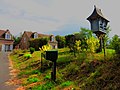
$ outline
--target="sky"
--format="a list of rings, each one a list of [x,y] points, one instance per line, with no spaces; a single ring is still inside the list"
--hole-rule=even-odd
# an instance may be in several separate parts
[[[22,32],[27,31],[31,31],[45,34],[64,35],[70,34],[72,33],[79,32],[81,27],[87,28],[90,29],[90,24],[86,19],[93,11],[95,5],[102,10],[103,15],[110,21],[109,24],[111,31],[109,35],[111,37],[116,34],[120,36],[119,23],[119,19],[120,15],[119,8],[120,10],[119,0],[0,0],[0,29],[3,30],[9,29],[12,34],[14,35],[18,35]]]

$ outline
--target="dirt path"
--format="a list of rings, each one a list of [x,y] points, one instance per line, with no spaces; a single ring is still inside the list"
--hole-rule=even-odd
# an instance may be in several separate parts
[[[8,54],[10,53],[6,52],[0,52],[0,90],[15,90],[17,87],[18,86],[8,85],[5,83],[11,78],[10,73],[9,65]]]

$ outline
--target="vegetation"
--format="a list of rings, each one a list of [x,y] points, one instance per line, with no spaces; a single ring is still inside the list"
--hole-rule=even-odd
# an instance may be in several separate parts
[[[90,30],[83,28],[80,29],[82,30],[78,33],[67,35],[64,37],[60,36],[56,36],[56,40],[57,40],[59,45],[58,46],[62,49],[58,49],[58,56],[57,65],[56,80],[54,83],[51,79],[51,69],[53,65],[52,61],[45,60],[44,56],[46,56],[44,52],[51,49],[50,45],[44,45],[45,43],[40,47],[40,51],[36,51],[32,50],[28,51],[29,50],[15,50],[11,53],[10,57],[13,62],[14,68],[18,70],[19,71],[17,75],[18,80],[21,81],[21,85],[27,90],[95,90],[99,89],[108,90],[118,90],[120,87],[120,77],[119,79],[120,73],[120,55],[119,57],[120,51],[120,38],[116,35],[112,38],[108,45],[109,49],[106,49],[106,56],[104,59],[104,52],[97,53],[95,52],[99,46],[99,41],[93,34]],[[106,35],[104,39],[105,39],[105,43],[109,40],[108,36]],[[108,31],[107,35],[109,33],[109,29],[108,27]],[[36,41],[32,40],[34,41],[32,42],[38,42]],[[40,46],[41,45],[37,44],[36,45]],[[34,52],[34,53],[31,52],[35,51]],[[38,50],[38,46],[37,47]]]
[[[119,54],[120,54],[120,39],[118,35],[114,35],[112,38],[111,42],[110,40],[110,44],[109,48],[115,49],[116,53]]]
[[[32,55],[35,50],[35,48],[31,47],[30,48],[30,52]]]
[[[58,43],[58,48],[64,48],[65,46],[65,38],[66,37],[62,36],[57,35],[55,38]]]
[[[48,42],[48,38],[39,38],[37,39],[33,39],[29,41],[30,43],[30,47],[34,47],[36,51],[37,50],[38,51],[40,46],[41,49],[42,46],[47,44]]]
[[[71,89],[75,90],[80,88],[84,90],[89,88],[92,89],[96,89],[100,88],[105,89],[110,89],[110,88],[114,89],[119,88],[119,83],[112,82],[111,79],[112,77],[112,80],[119,80],[119,78],[117,72],[120,67],[119,66],[119,57],[115,56],[114,51],[115,50],[107,49],[106,52],[106,60],[104,60],[104,56],[102,51],[102,53],[95,53],[91,54],[88,50],[88,52],[81,52],[76,55],[76,57],[71,53],[69,52],[69,48],[62,48],[64,49],[59,49],[59,56],[57,62],[57,77],[56,82],[51,81],[51,72],[52,62],[51,62],[47,60],[43,59],[43,72],[40,71],[40,66],[41,68],[40,61],[40,51],[35,51],[32,55],[32,57],[28,59],[24,59],[24,55],[27,54],[31,53],[29,51],[25,52],[23,56],[19,56],[19,54],[23,52],[22,50],[15,51],[11,54],[11,58],[14,64],[14,68],[18,69],[19,71],[17,78],[21,81],[22,85],[27,89],[38,90],[56,90]],[[111,83],[107,82],[110,81]],[[115,85],[114,86],[114,87],[111,86]]]

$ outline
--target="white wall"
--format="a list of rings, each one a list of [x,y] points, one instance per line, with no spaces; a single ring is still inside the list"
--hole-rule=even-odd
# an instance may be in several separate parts
[[[1,51],[5,51],[5,46],[6,45],[2,44],[2,48]]]

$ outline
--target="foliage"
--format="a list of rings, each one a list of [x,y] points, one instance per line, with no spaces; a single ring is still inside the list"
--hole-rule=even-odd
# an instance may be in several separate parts
[[[25,53],[24,58],[28,59],[32,57],[32,55],[30,54],[26,54]]]
[[[88,47],[90,50],[90,52],[94,53],[95,51],[99,46],[99,40],[95,38],[92,36],[91,38],[87,39],[87,43]]]
[[[76,51],[80,52],[81,49],[80,44],[81,46],[81,41],[79,40],[77,41],[76,39],[75,46],[74,47]]]
[[[33,54],[35,50],[35,48],[31,47],[30,48],[30,53]]]
[[[80,39],[80,45],[82,52],[85,48],[87,51],[88,48],[87,39],[91,38],[93,35],[92,31],[88,29],[84,28],[81,28],[81,31],[78,33],[73,34],[65,36],[66,43],[66,47],[67,45],[70,49],[70,51],[74,51],[75,49],[74,47],[77,40],[78,42]]]
[[[27,79],[28,83],[34,83],[39,81],[39,79],[35,77],[30,77]]]
[[[54,83],[50,81],[48,82],[44,83],[46,84],[36,86],[31,89],[33,90],[49,90],[53,88],[54,87]]]
[[[51,77],[50,73],[48,76],[47,74],[44,78],[44,80],[52,78]]]
[[[111,87],[116,90],[115,86],[116,87],[119,88],[120,84],[119,83],[119,71],[118,73],[120,66],[119,55],[112,60],[111,58],[113,58],[113,54],[112,54],[114,50],[106,50],[107,56],[106,54],[106,58],[111,56],[112,57],[104,61],[103,52],[99,53],[95,53],[83,52],[85,53],[81,52],[80,53],[77,57],[72,57],[74,56],[69,53],[69,48],[64,48],[60,49],[57,50],[59,50],[57,64],[57,68],[56,77],[57,75],[56,81],[55,83],[50,80],[50,78],[51,66],[50,68],[46,68],[47,67],[45,64],[45,67],[44,73],[39,72],[40,66],[40,51],[35,51],[31,56],[35,58],[29,58],[29,60],[25,60],[24,56],[20,56],[19,58],[19,53],[21,53],[23,52],[21,50],[18,54],[16,50],[15,55],[11,54],[10,56],[14,66],[17,64],[19,72],[18,72],[20,76],[19,79],[24,86],[29,90],[61,90],[61,89],[63,90],[67,88],[67,90],[72,88],[76,88],[74,89],[77,90],[81,89],[82,86],[83,90],[88,89],[92,90],[97,89],[103,89],[107,90]],[[48,64],[48,63],[47,59],[42,61],[46,64]],[[46,49],[42,48],[44,49],[41,48],[41,50],[45,51]],[[78,45],[76,44],[76,46],[80,46]],[[29,51],[25,53],[29,53]]]
[[[119,54],[120,54],[120,39],[118,35],[114,35],[112,38],[111,42],[110,43],[110,47],[116,50],[114,51]]]
[[[43,45],[42,48],[39,48],[41,52],[43,52],[51,49],[52,47],[51,48],[50,44],[46,44],[48,45]]]
[[[76,39],[75,44],[73,48],[74,55],[76,58],[76,53],[80,53],[81,49],[80,44],[81,46],[81,41],[80,40],[77,40]]]
[[[21,40],[21,36],[19,37],[13,37],[14,41],[13,49],[14,48],[15,48],[16,45],[19,44],[20,40]]]
[[[109,33],[111,30],[109,25],[106,29],[106,34],[104,40],[105,47],[108,43],[109,37]]]
[[[63,36],[56,35],[58,36],[55,37],[57,42],[58,42],[58,48],[64,48],[65,46],[65,37]]]
[[[18,49],[14,49],[12,53],[10,54],[14,55],[22,53],[22,50]]]
[[[70,85],[74,82],[68,81],[64,82],[61,84],[61,87],[71,86]]]
[[[73,51],[74,44],[75,42],[75,38],[73,34],[65,36],[66,46],[68,46],[70,49],[70,51]]]
[[[30,43],[30,47],[36,48],[35,49],[35,50],[39,50],[39,46],[41,49],[42,46],[47,44],[48,42],[48,38],[36,38],[38,39],[33,39],[29,41]]]

